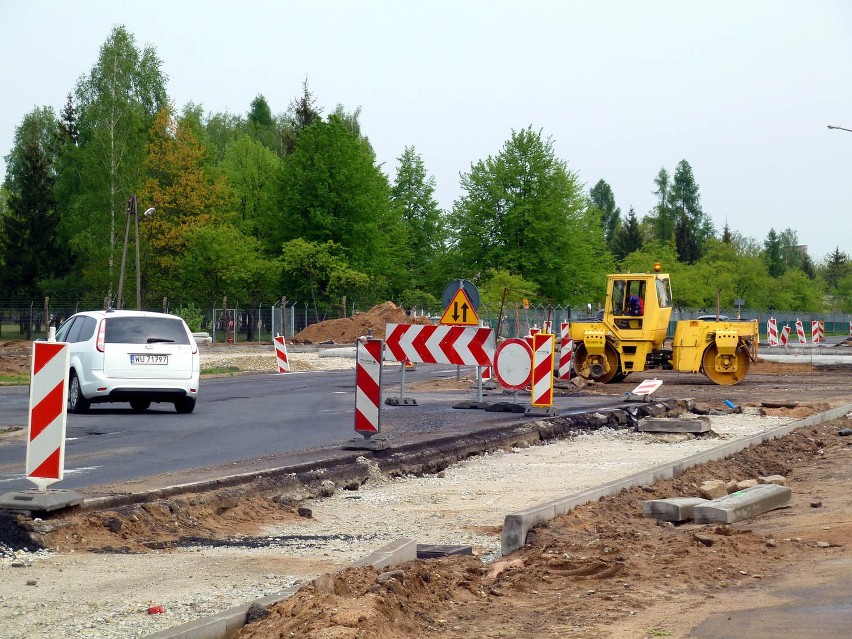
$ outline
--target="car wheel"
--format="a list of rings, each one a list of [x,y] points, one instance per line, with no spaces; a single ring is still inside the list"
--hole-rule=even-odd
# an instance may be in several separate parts
[[[76,413],[84,413],[88,411],[90,406],[90,401],[86,400],[82,393],[80,383],[76,372],[72,370],[69,376],[68,397],[67,408],[69,412]]]
[[[151,403],[150,401],[140,400],[134,400],[130,402],[131,410],[138,412],[144,411],[148,409]]]
[[[175,407],[177,412],[181,414],[187,414],[192,413],[195,407],[196,403],[196,398],[192,397],[185,397],[175,401]]]

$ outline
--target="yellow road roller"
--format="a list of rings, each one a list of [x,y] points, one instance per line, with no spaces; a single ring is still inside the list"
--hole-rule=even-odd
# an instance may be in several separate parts
[[[703,374],[716,384],[733,386],[745,378],[751,362],[756,361],[759,337],[758,322],[753,320],[704,319],[677,321],[673,339],[666,340],[672,308],[672,298],[669,274],[660,273],[660,264],[655,264],[653,273],[608,274],[606,302],[602,312],[596,319],[572,320],[570,330],[574,345],[574,368],[580,376],[602,383],[619,382],[631,373],[657,368]]]

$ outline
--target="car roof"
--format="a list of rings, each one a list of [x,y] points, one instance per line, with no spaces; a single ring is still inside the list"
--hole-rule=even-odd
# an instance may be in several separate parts
[[[176,315],[149,311],[125,310],[118,310],[111,309],[107,310],[82,311],[74,314],[77,315],[83,315],[98,318],[123,317],[157,317],[173,319],[183,319]]]

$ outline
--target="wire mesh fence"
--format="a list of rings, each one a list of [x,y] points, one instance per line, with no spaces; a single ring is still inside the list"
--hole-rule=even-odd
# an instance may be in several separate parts
[[[292,338],[307,327],[316,323],[353,315],[358,309],[288,300],[278,300],[249,307],[211,303],[206,307],[166,299],[160,307],[146,307],[145,310],[179,314],[185,318],[194,332],[207,332],[214,343],[269,342],[277,335]],[[499,331],[498,337],[519,337],[529,333],[530,328],[542,328],[548,320],[554,332],[558,334],[562,322],[597,318],[602,310],[589,305],[579,306],[511,303],[500,309],[483,304],[476,310],[481,323]],[[46,337],[50,326],[56,327],[76,312],[100,309],[103,305],[73,301],[30,300],[0,302],[0,340],[24,339],[29,340]],[[779,330],[786,325],[793,327],[799,319],[809,333],[812,320],[823,320],[826,335],[849,335],[852,315],[839,313],[801,313],[780,311],[721,309],[720,315],[725,317],[758,320],[762,336],[766,334],[767,319],[775,318]],[[700,309],[673,309],[669,325],[669,337],[673,336],[676,323],[681,320],[714,315],[716,310]],[[433,309],[409,309],[411,316],[427,316],[437,323],[441,311]]]

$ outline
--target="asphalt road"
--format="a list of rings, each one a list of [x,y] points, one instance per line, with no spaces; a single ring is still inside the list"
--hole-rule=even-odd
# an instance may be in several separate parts
[[[207,477],[215,477],[217,473],[238,473],[244,467],[281,466],[281,454],[302,451],[315,458],[335,449],[354,438],[354,372],[350,370],[203,379],[197,409],[190,415],[178,415],[171,404],[155,404],[146,412],[134,413],[127,404],[95,404],[87,415],[70,414],[67,419],[64,479],[52,488],[79,489],[106,484],[119,484],[144,477],[174,474],[174,483],[180,483],[179,475],[190,469],[209,469]],[[394,439],[421,440],[452,434],[463,435],[476,430],[529,419],[519,414],[453,409],[453,405],[461,400],[476,400],[475,390],[468,393],[417,393],[418,406],[382,406],[382,434],[393,444]],[[25,477],[26,444],[24,432],[0,438],[0,494],[34,487]],[[0,425],[26,425],[28,418],[27,387],[0,387]],[[563,414],[587,411],[621,403],[617,397],[582,397],[557,398],[556,407]],[[455,375],[454,367],[421,366],[416,374],[407,374],[407,379]],[[386,371],[383,383],[384,396],[399,396],[399,372]],[[512,401],[501,394],[484,397],[491,401]]]

